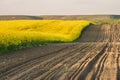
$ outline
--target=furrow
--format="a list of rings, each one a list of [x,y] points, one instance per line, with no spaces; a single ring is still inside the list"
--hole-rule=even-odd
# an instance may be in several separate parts
[[[4,74],[2,73],[1,78],[2,78],[2,76],[4,77],[7,76],[7,74],[12,76],[12,75],[15,75],[17,73],[17,71],[19,72],[19,71],[21,72],[25,70],[34,66],[35,64],[40,63],[43,61],[44,62],[44,60],[48,57],[48,58],[52,58],[52,55],[54,57],[56,55],[56,56],[59,56],[59,54],[55,54],[67,50],[67,47],[57,51],[53,53],[50,53],[51,54],[46,56],[45,57],[43,56],[43,58],[42,57],[40,57],[34,60],[31,61],[28,61],[28,63],[24,63],[21,65],[14,68],[13,68],[7,71]],[[60,54],[61,56],[62,54]],[[6,75],[4,76],[4,75]],[[63,53],[64,54],[64,53]],[[32,65],[32,66],[31,66]],[[24,68],[23,68],[24,67]]]
[[[47,64],[53,62],[53,61],[57,61],[57,59],[60,59],[61,61],[61,57],[65,56],[70,52],[72,52],[78,49],[79,47],[77,45],[75,49],[71,49],[69,52],[67,49],[65,50],[67,53],[67,54],[63,52],[60,52],[59,55],[55,56],[54,57],[42,62],[37,64],[30,68],[22,72],[19,72],[18,75],[15,75],[11,76],[11,79],[16,79],[20,77],[25,76],[27,74],[31,73],[32,70],[32,72],[37,70],[38,68],[42,70],[42,72],[46,71],[41,69],[43,68],[41,67],[43,67]],[[78,47],[78,48],[77,49],[77,47]]]

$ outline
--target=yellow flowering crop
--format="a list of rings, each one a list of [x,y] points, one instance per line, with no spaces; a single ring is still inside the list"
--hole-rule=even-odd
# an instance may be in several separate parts
[[[87,26],[91,23],[89,21],[81,20],[9,20],[7,21],[0,21],[0,48],[6,48],[10,46],[18,46],[23,44],[24,43],[41,42],[45,42],[49,41],[51,42],[53,41],[70,42],[76,39],[81,35],[81,31]]]

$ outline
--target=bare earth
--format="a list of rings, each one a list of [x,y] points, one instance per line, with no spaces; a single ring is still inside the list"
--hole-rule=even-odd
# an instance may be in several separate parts
[[[92,26],[88,27],[81,37],[77,42],[73,43],[65,43],[51,44],[38,47],[30,49],[23,50],[8,54],[0,55],[0,80],[48,80],[120,80],[120,24],[114,24],[110,25],[106,24],[107,25],[100,25]]]

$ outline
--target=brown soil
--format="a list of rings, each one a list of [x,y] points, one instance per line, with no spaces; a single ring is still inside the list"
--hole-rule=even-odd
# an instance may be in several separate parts
[[[51,44],[38,47],[24,50],[8,54],[0,55],[0,80],[34,80],[32,79],[39,80],[120,80],[120,33],[120,24],[114,24],[110,25],[106,24],[107,25],[103,25],[91,26],[86,29],[82,36],[78,41],[79,42],[71,43],[65,43]]]

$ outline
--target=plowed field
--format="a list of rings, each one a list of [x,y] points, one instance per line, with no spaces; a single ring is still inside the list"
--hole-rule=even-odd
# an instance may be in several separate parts
[[[9,54],[4,54],[0,55],[0,80],[49,80],[120,80],[120,24],[111,24],[113,25],[107,24],[103,24],[105,25],[94,25],[87,28],[81,37],[77,42],[71,43],[63,43],[51,44],[24,50],[20,51],[13,52]]]

